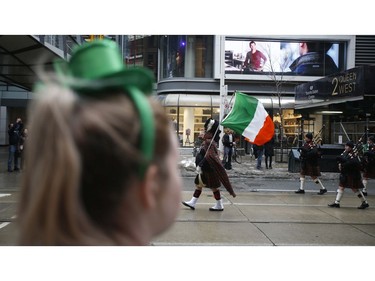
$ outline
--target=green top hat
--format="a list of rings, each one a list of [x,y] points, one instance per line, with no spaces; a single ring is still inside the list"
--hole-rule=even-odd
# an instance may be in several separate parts
[[[149,70],[145,68],[126,68],[123,62],[120,51],[116,43],[107,39],[93,41],[76,47],[69,62],[61,61],[56,62],[54,66],[64,85],[68,86],[84,98],[95,98],[99,99],[111,94],[111,90],[118,89],[131,98],[138,112],[141,124],[140,141],[139,147],[142,152],[144,157],[144,161],[140,168],[140,177],[142,178],[150,162],[152,161],[154,152],[155,132],[153,113],[152,107],[145,95],[150,95],[152,91],[154,80],[153,73]],[[119,91],[113,91],[116,95]]]

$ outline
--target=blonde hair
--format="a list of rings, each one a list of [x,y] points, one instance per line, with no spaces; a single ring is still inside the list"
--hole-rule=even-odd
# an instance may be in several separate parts
[[[140,180],[138,176],[139,166],[143,162],[142,154],[138,149],[140,126],[133,104],[125,94],[108,94],[105,98],[98,100],[80,98],[71,90],[52,83],[46,85],[36,94],[38,97],[29,108],[30,125],[29,129],[28,148],[25,155],[27,168],[23,176],[21,197],[18,216],[20,231],[20,245],[92,245],[115,244],[110,236],[111,229],[121,197],[126,191],[125,187]],[[154,162],[165,181],[169,174],[164,165],[166,156],[170,148],[170,123],[161,106],[150,98],[155,117],[155,145]]]

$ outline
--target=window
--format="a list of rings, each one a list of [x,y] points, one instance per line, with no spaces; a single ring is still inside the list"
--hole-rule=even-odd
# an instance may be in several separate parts
[[[185,77],[189,78],[198,77],[212,77],[213,73],[213,36],[196,36],[176,35],[174,36],[165,36],[161,38],[161,53],[162,57],[161,74],[162,79],[178,77]]]

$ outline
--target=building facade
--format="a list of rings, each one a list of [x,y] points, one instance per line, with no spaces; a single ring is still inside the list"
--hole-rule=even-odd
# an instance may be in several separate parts
[[[296,146],[304,132],[321,132],[324,143],[338,143],[337,131],[342,129],[342,124],[364,124],[350,129],[356,131],[354,135],[358,134],[367,126],[371,132],[375,118],[370,106],[367,112],[359,112],[358,107],[338,110],[331,106],[326,110],[311,108],[296,108],[295,95],[297,86],[318,80],[330,75],[356,67],[375,63],[375,36],[335,35],[320,36],[316,35],[302,36],[258,36],[176,35],[115,35],[106,37],[117,41],[122,51],[125,63],[130,67],[144,66],[150,68],[156,77],[155,94],[176,126],[176,133],[182,146],[193,146],[208,117],[220,119],[231,109],[234,93],[238,91],[259,98],[274,121],[276,146],[282,142],[289,146]],[[6,125],[17,116],[26,117],[27,100],[32,98],[31,90],[7,83],[1,83],[1,144],[7,144]],[[76,37],[76,43],[81,44],[88,36]],[[64,58],[68,60],[69,54],[65,52]],[[70,50],[64,44],[63,49]]]
[[[211,116],[218,119],[222,118],[223,114],[227,113],[233,103],[233,94],[237,91],[254,96],[260,100],[274,120],[276,136],[276,145],[280,145],[282,140],[287,146],[298,146],[298,141],[302,141],[302,135],[307,132],[321,132],[325,143],[334,143],[332,127],[324,125],[330,122],[330,118],[335,118],[333,109],[330,113],[322,114],[317,111],[295,110],[295,87],[301,84],[311,82],[329,75],[355,67],[356,57],[358,53],[356,46],[356,36],[221,36],[172,35],[173,36],[159,36],[158,73],[158,80],[156,94],[165,107],[167,112],[176,125],[176,130],[182,146],[192,146],[202,128],[206,119]],[[259,52],[263,54],[263,58],[257,59],[257,53],[260,58]],[[252,43],[256,48],[255,52],[251,47]],[[259,65],[251,67],[251,63]]]

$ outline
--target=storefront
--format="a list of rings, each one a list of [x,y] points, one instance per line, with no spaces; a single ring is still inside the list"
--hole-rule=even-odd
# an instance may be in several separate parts
[[[296,86],[295,91],[295,108],[297,112],[301,114],[303,118],[309,119],[319,116],[322,121],[324,142],[333,144],[342,143],[349,139],[356,142],[365,134],[375,134],[375,80],[373,79],[375,74],[375,66],[361,66],[327,76],[321,79]]]
[[[159,95],[158,99],[164,107],[167,114],[174,124],[176,133],[180,141],[180,146],[193,146],[199,135],[204,129],[204,125],[207,119],[212,117],[213,118],[219,120],[220,112],[220,95],[194,94],[167,94],[165,95]],[[258,96],[253,96],[260,100],[264,106],[270,113],[273,111],[277,111],[278,99],[274,97]],[[294,106],[294,97],[282,97],[281,102],[282,112],[290,112]],[[227,103],[229,108],[234,103],[231,95],[227,97]],[[277,116],[275,116],[274,121],[278,122]]]

